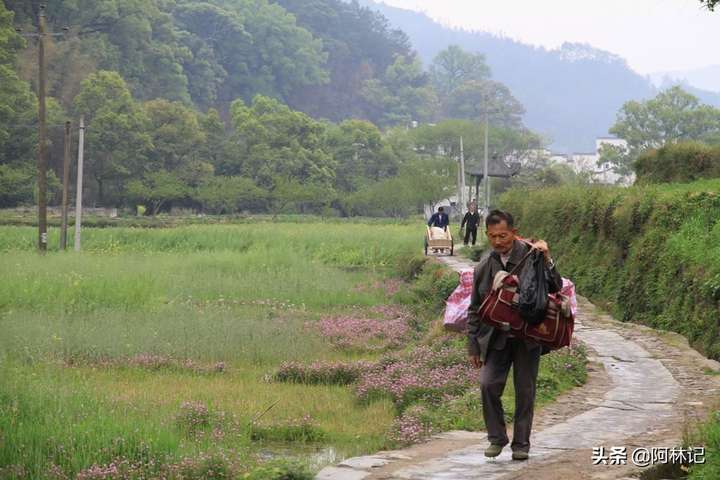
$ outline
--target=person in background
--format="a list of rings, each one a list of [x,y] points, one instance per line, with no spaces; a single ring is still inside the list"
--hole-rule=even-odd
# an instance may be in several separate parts
[[[428,226],[441,228],[446,231],[449,223],[449,217],[444,211],[444,207],[439,207],[437,212],[432,215],[428,222]]]
[[[464,228],[467,225],[464,236],[464,245],[468,245],[470,238],[472,238],[472,245],[476,245],[477,231],[478,225],[480,222],[480,216],[477,211],[477,207],[475,203],[471,201],[469,208],[469,210],[465,215],[462,221],[460,229],[462,234]]]

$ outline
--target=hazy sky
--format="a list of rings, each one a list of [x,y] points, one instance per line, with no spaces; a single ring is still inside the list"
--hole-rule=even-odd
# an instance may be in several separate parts
[[[497,33],[528,43],[554,48],[566,41],[589,43],[595,47],[615,53],[625,58],[633,69],[642,74],[673,70],[682,70],[720,64],[720,11],[710,12],[702,8],[698,0],[381,0],[390,5],[421,11],[444,24]]]

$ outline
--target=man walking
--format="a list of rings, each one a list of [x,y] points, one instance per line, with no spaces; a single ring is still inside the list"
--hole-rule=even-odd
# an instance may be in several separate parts
[[[465,230],[464,239],[464,245],[468,245],[470,238],[472,238],[472,245],[474,246],[476,242],[477,232],[477,228],[480,221],[480,217],[477,211],[477,207],[475,203],[471,202],[469,207],[469,211],[465,215],[461,223],[461,234],[466,225],[468,230]]]
[[[477,311],[491,287],[495,274],[501,270],[510,271],[520,262],[531,247],[515,238],[517,233],[511,213],[493,209],[485,220],[487,236],[491,249],[481,260],[475,269],[472,295],[468,318],[468,338],[469,362],[476,368],[481,368],[480,377],[484,418],[490,445],[484,452],[487,457],[496,457],[509,442],[507,434],[501,397],[512,365],[515,394],[515,410],[513,436],[511,447],[513,460],[526,460],[529,456],[530,443],[538,370],[542,347],[534,342],[515,337],[510,333],[496,329],[480,321]],[[562,285],[562,280],[552,261],[546,242],[540,240],[532,246],[543,253],[553,285],[549,285],[552,292]]]

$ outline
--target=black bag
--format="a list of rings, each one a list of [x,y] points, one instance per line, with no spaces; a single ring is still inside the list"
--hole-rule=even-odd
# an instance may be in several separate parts
[[[554,283],[545,265],[544,255],[539,251],[536,250],[531,253],[519,277],[518,302],[518,308],[523,319],[531,325],[539,324],[545,317],[546,311],[548,307],[548,295],[550,292],[550,287],[549,283]]]

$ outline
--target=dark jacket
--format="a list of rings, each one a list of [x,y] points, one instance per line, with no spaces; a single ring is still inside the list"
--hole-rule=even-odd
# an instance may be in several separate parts
[[[502,349],[506,345],[507,333],[490,326],[480,321],[477,311],[491,287],[495,275],[498,271],[505,270],[509,271],[518,264],[529,250],[529,245],[516,239],[505,269],[503,268],[500,255],[492,250],[485,253],[476,267],[474,273],[473,289],[471,296],[471,302],[468,312],[468,351],[470,355],[479,355],[484,363],[489,348]],[[550,272],[557,286],[562,284],[562,279],[556,268],[552,268]],[[526,341],[529,348],[541,346],[531,341]]]
[[[449,222],[449,218],[447,213],[441,212],[437,212],[433,214],[428,222],[428,226],[442,228],[448,227]]]
[[[480,221],[480,216],[477,211],[472,213],[471,212],[467,212],[464,217],[461,224],[461,230],[467,224],[468,229],[476,229]]]

